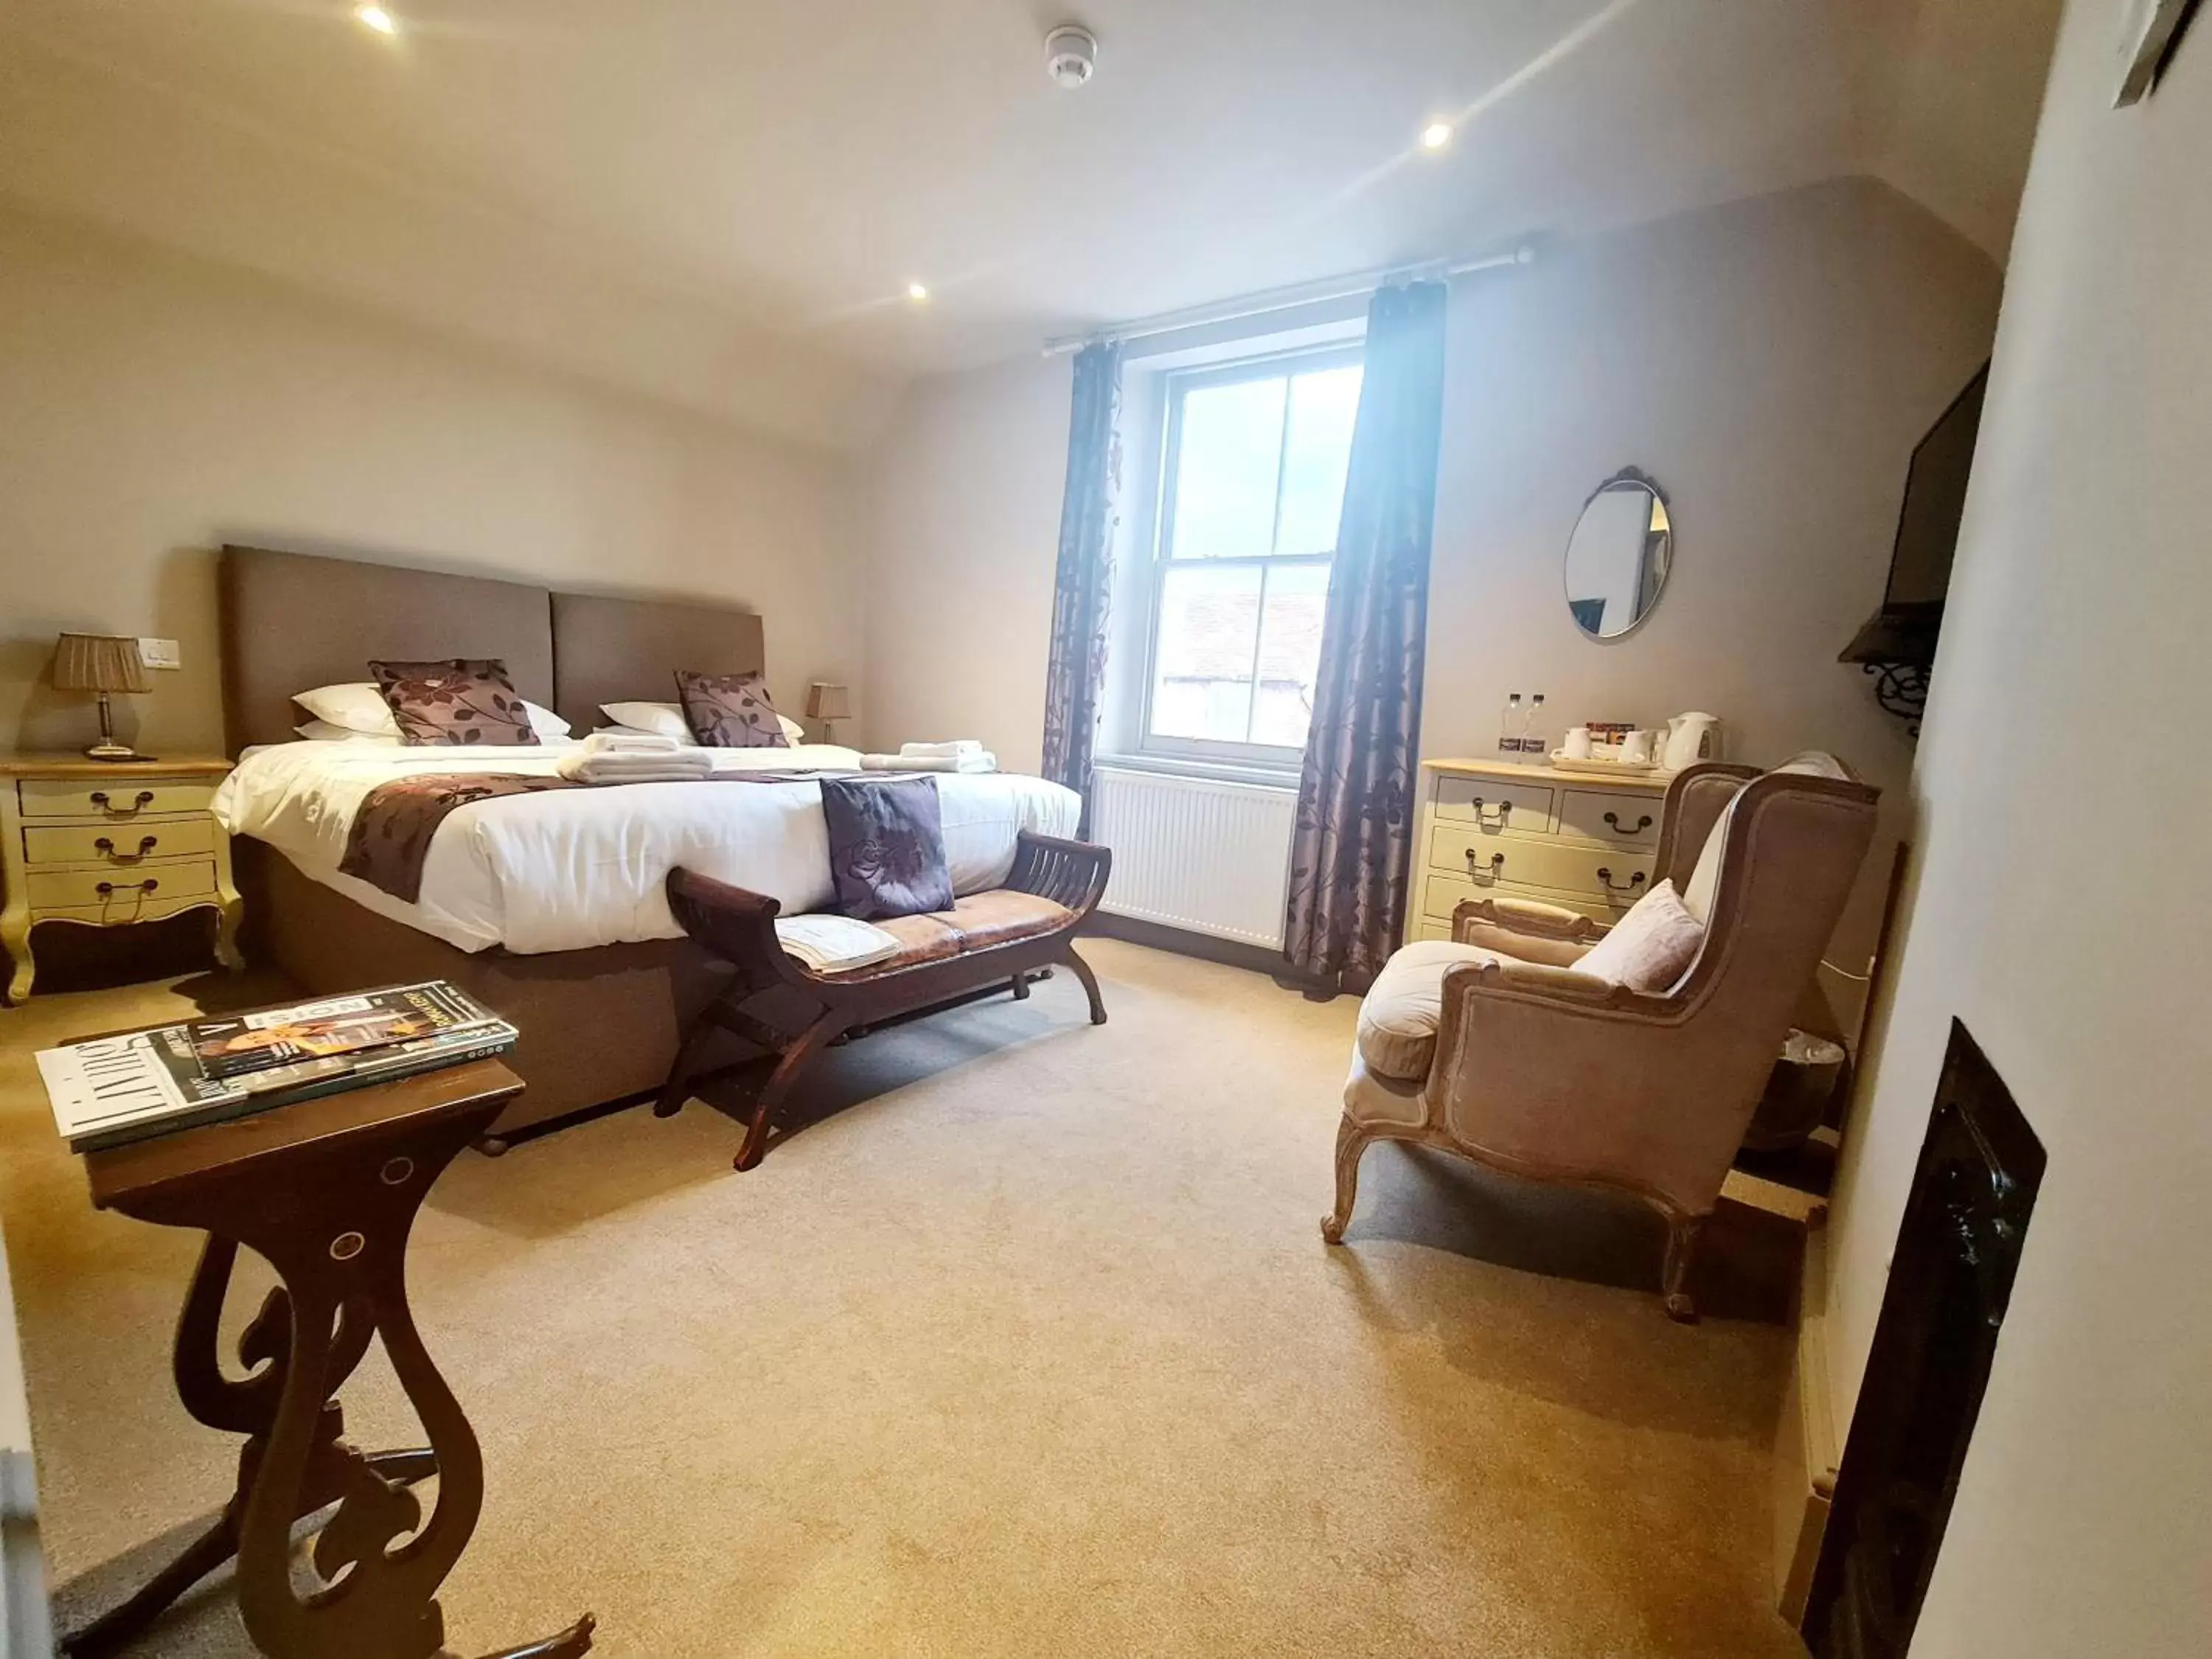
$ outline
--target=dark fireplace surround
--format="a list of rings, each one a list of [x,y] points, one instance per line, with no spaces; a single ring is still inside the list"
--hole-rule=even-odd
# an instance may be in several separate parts
[[[1936,1102],[1905,1209],[1859,1400],[1853,1416],[1802,1630],[1817,1659],[1904,1659],[1944,1534],[1975,1420],[1985,1389],[2047,1155],[2005,1086],[1963,1024],[1954,1019]]]

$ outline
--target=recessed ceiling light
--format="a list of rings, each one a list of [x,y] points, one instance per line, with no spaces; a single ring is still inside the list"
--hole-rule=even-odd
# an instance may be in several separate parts
[[[930,291],[926,285],[919,282],[911,282],[907,285],[906,293],[910,301],[918,303],[927,302],[930,297]]]
[[[398,21],[392,14],[380,4],[368,3],[357,6],[354,14],[357,21],[371,30],[389,36],[395,36],[398,31]]]
[[[1454,128],[1447,122],[1437,121],[1425,127],[1421,135],[1421,142],[1424,147],[1431,150],[1439,150],[1449,145],[1454,135]]]

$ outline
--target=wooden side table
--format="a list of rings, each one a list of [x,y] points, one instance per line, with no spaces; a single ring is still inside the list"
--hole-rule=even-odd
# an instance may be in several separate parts
[[[524,1085],[499,1061],[480,1060],[86,1155],[93,1204],[156,1224],[203,1230],[209,1236],[185,1302],[172,1353],[175,1384],[187,1411],[207,1426],[244,1435],[236,1491],[216,1526],[133,1597],[62,1644],[70,1655],[98,1656],[130,1638],[209,1572],[236,1556],[236,1593],[248,1635],[270,1659],[430,1659],[444,1647],[437,1589],[459,1558],[479,1516],[483,1492],[481,1449],[458,1401],[435,1369],[414,1325],[406,1295],[404,1255],[410,1226],[431,1184]],[[345,1443],[337,1393],[377,1335],[431,1443],[424,1449],[364,1455]],[[227,1378],[218,1360],[219,1321],[240,1246],[265,1257],[281,1279],[238,1342],[244,1380]],[[312,1552],[322,1587],[302,1598],[290,1582],[291,1534],[296,1521],[336,1504]],[[506,1650],[495,1659],[572,1659],[592,1645],[589,1615],[558,1636]],[[427,1523],[410,1486],[434,1474],[440,1491]]]
[[[211,908],[219,912],[217,958],[234,972],[243,965],[235,942],[243,905],[233,880],[228,837],[208,810],[215,790],[232,763],[216,757],[188,757],[137,763],[99,762],[76,755],[0,756],[0,867],[6,893],[0,912],[0,942],[13,962],[5,1000],[18,1004],[30,994],[34,978],[32,933],[41,922],[67,922],[100,927],[156,920],[195,908]]]

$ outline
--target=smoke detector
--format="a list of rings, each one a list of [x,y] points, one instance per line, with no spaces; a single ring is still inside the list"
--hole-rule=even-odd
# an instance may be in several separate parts
[[[1093,76],[1097,65],[1097,40],[1086,28],[1071,24],[1054,28],[1046,38],[1046,65],[1049,76],[1060,87],[1072,90],[1084,86]]]

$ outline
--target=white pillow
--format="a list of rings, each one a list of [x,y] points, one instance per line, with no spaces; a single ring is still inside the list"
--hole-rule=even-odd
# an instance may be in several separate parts
[[[1662,994],[1677,982],[1695,959],[1705,938],[1705,927],[1678,897],[1671,880],[1662,880],[1644,894],[1603,939],[1573,964],[1575,971],[1647,994]]]
[[[377,684],[364,682],[325,686],[293,696],[293,700],[315,718],[310,724],[323,723],[352,733],[398,739],[402,736],[398,723]],[[552,711],[526,701],[525,706],[533,732],[542,740],[566,737],[571,732],[571,725]]]
[[[396,730],[389,733],[375,733],[354,731],[323,720],[313,720],[293,728],[301,738],[319,742],[346,741],[367,744],[399,745],[402,740]]]
[[[668,737],[684,744],[696,746],[698,743],[678,703],[643,701],[629,701],[603,703],[600,709],[615,727],[631,732]]]
[[[399,727],[379,687],[371,682],[329,685],[294,695],[293,700],[317,720],[355,732],[400,737]]]
[[[621,702],[600,704],[602,713],[619,729],[668,736],[688,746],[698,744],[679,702]],[[806,741],[805,728],[799,722],[779,714],[778,719],[787,744],[797,747]]]

